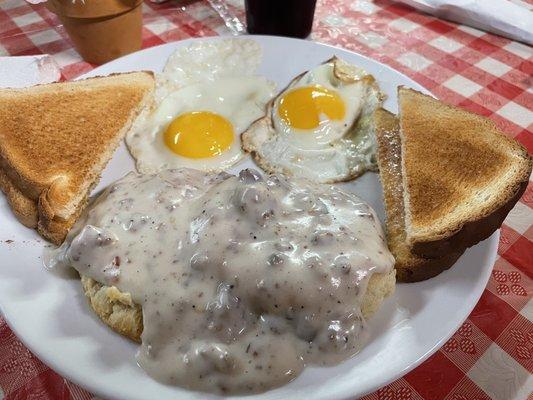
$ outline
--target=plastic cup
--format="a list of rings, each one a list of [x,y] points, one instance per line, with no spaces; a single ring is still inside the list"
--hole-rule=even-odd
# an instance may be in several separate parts
[[[91,0],[86,2],[67,0],[48,0],[46,4],[48,9],[57,14],[76,49],[85,61],[96,64],[101,64],[140,49],[142,40],[142,0]]]
[[[248,33],[306,38],[311,33],[316,3],[316,0],[245,0],[247,27]]]

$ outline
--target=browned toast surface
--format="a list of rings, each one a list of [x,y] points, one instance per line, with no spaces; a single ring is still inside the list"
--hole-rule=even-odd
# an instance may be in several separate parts
[[[150,96],[154,83],[153,74],[149,72],[133,72],[70,82],[49,84],[20,89],[0,89],[0,166],[12,189],[16,189],[18,201],[13,201],[14,195],[7,195],[12,205],[25,203],[29,207],[30,201],[36,205],[38,215],[31,221],[33,226],[38,219],[39,231],[54,242],[60,242],[80,211],[89,192],[97,182],[102,171],[135,117]],[[13,207],[16,215],[24,222],[18,209]]]
[[[381,182],[383,187],[384,201],[387,215],[386,222],[387,239],[389,248],[395,258],[395,266],[397,273],[397,280],[403,282],[413,282],[428,279],[451,267],[462,253],[461,252],[453,253],[438,259],[428,259],[417,255],[412,252],[406,240],[406,232],[405,232],[401,160],[401,141],[399,133],[399,122],[395,115],[383,109],[378,109],[374,115],[375,129],[378,146],[378,163]]]
[[[526,187],[531,171],[532,162],[526,150],[517,142],[508,138],[487,118],[445,104],[431,97],[410,89],[399,87],[399,102],[402,149],[402,167],[407,239],[414,252],[429,257],[439,257],[450,252],[461,251],[488,237],[499,227]]]

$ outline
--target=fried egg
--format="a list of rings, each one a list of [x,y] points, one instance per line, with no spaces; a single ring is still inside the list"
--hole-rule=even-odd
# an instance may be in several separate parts
[[[245,154],[241,148],[240,135],[256,120],[264,116],[267,102],[274,96],[274,84],[263,77],[253,75],[261,60],[261,49],[255,41],[230,39],[226,40],[199,43],[180,49],[169,58],[162,74],[158,76],[153,104],[141,113],[134,126],[127,135],[126,142],[131,153],[136,160],[137,170],[142,173],[152,173],[163,169],[185,167],[208,171],[224,170],[239,161]]]
[[[252,154],[256,162],[267,172],[304,177],[320,183],[329,183],[350,180],[369,170],[376,169],[376,142],[372,131],[371,116],[374,110],[380,106],[384,97],[373,77],[361,69],[335,57],[297,77],[270,103],[265,117],[255,122],[242,136],[244,149]]]

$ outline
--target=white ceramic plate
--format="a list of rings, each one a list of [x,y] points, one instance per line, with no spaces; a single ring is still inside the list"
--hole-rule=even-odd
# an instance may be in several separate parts
[[[217,397],[160,384],[148,377],[135,363],[137,345],[105,327],[89,308],[76,276],[59,276],[43,268],[41,258],[45,244],[34,231],[21,226],[12,215],[4,196],[0,196],[0,304],[4,317],[20,339],[43,361],[60,374],[105,399],[201,399]],[[494,264],[499,234],[495,233],[492,237],[467,251],[452,269],[430,280],[414,284],[399,284],[395,293],[370,322],[371,340],[359,354],[338,366],[326,368],[309,367],[295,380],[286,386],[258,395],[256,399],[353,399],[373,391],[403,375],[429,357],[448,339],[467,317],[480,297]],[[363,67],[376,77],[382,89],[389,97],[385,105],[390,111],[396,111],[396,86],[402,84],[427,92],[424,88],[398,72],[375,61],[347,51],[307,41],[284,38],[254,36],[264,49],[263,63],[259,73],[277,82],[279,88],[284,87],[291,78],[336,54],[350,62]],[[191,42],[184,41],[146,49],[114,61],[92,71],[85,77],[132,70],[160,70],[173,50]],[[380,183],[376,174],[368,173],[355,181],[344,185],[348,190],[354,190],[374,207],[383,220],[383,208]],[[122,144],[105,170],[97,191],[135,167],[126,149]],[[254,164],[248,159],[237,169]]]

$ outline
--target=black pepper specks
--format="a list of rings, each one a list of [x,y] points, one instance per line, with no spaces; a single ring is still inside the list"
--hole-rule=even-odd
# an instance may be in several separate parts
[[[271,266],[280,266],[284,264],[285,262],[285,255],[281,253],[273,253],[275,254],[271,254],[268,259],[268,264]]]

